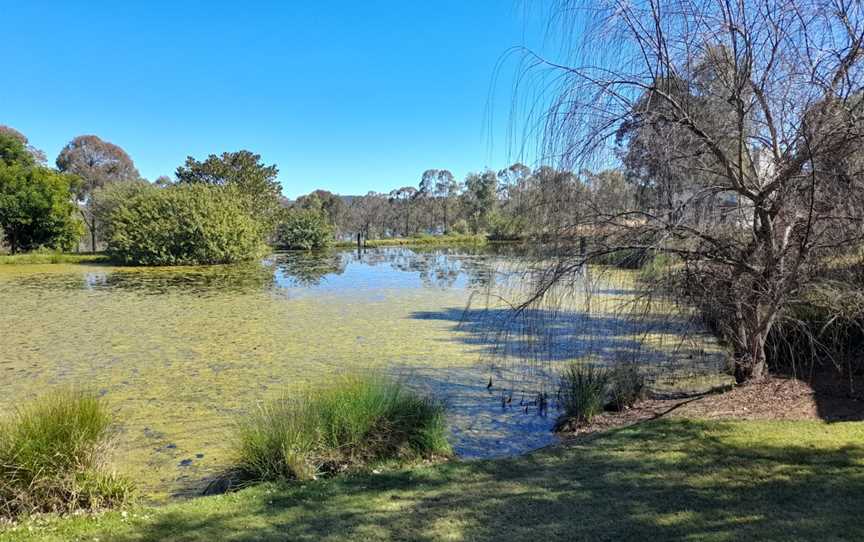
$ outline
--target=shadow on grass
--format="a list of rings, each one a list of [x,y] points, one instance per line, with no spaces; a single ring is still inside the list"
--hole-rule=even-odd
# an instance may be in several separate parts
[[[858,423],[844,428],[813,423],[789,426],[660,420],[519,458],[495,461],[463,462],[399,472],[352,477],[309,484],[304,487],[267,485],[207,502],[195,501],[157,511],[149,521],[131,526],[111,540],[132,541],[181,540],[506,540],[852,540],[864,538],[864,525],[860,520],[860,503],[864,493],[864,444],[842,444],[861,441],[864,430]],[[830,431],[844,432],[835,441]]]

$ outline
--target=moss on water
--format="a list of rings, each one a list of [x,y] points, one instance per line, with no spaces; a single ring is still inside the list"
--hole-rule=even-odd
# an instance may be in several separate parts
[[[304,384],[318,382],[339,371],[382,367],[407,375],[411,383],[453,400],[451,419],[457,451],[473,457],[506,454],[550,443],[550,420],[500,408],[500,393],[514,393],[514,382],[501,377],[499,369],[482,362],[496,347],[489,320],[464,310],[473,291],[488,281],[490,260],[481,254],[435,251],[427,253],[390,249],[358,258],[349,252],[270,258],[264,265],[153,269],[64,264],[0,266],[0,329],[4,329],[0,365],[5,391],[0,397],[0,410],[61,385],[84,386],[101,393],[122,424],[117,461],[129,477],[140,482],[144,494],[156,499],[199,491],[205,480],[225,467],[233,423],[251,406]],[[608,350],[625,345],[627,328],[605,327]],[[494,391],[485,390],[490,370],[497,376]],[[562,335],[562,339],[579,342],[586,336]]]

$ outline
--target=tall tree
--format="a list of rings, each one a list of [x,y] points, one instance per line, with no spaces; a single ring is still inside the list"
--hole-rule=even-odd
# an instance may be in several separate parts
[[[473,232],[478,233],[485,228],[487,216],[494,210],[496,201],[497,177],[494,172],[488,170],[481,173],[471,173],[466,178],[463,196],[464,205],[466,209]]]
[[[343,222],[343,216],[346,212],[346,205],[342,197],[326,190],[321,189],[317,189],[307,195],[299,197],[296,202],[297,207],[308,209],[312,209],[323,212],[328,223],[338,231],[339,227]]]
[[[177,168],[176,175],[179,184],[192,184],[199,183],[231,187],[246,200],[246,206],[253,216],[271,226],[275,226],[276,215],[280,207],[281,185],[277,179],[279,170],[276,165],[264,165],[259,155],[246,150],[234,152],[226,152],[219,156],[210,154],[202,163],[192,157],[187,157],[185,164]]]
[[[440,202],[442,211],[443,231],[445,234],[449,233],[449,221],[453,200],[458,196],[459,190],[459,184],[455,179],[454,175],[447,169],[437,170],[435,177],[435,183],[434,188],[436,196]]]
[[[436,169],[430,169],[423,172],[417,191],[416,198],[424,209],[428,219],[428,229],[430,232],[434,231],[436,226],[435,215],[435,191],[436,181],[440,171]]]
[[[390,202],[394,205],[394,209],[402,219],[403,223],[403,233],[406,237],[410,235],[412,230],[411,223],[412,211],[415,197],[417,193],[417,189],[411,186],[406,186],[390,191]]]
[[[99,224],[90,202],[94,191],[103,187],[108,183],[139,180],[140,176],[128,154],[121,148],[94,135],[82,135],[75,138],[62,149],[56,160],[57,167],[60,171],[77,175],[82,180],[75,195],[80,213],[90,233],[91,241],[91,250],[96,251]]]
[[[364,238],[369,239],[373,238],[376,226],[378,229],[378,233],[383,234],[385,230],[384,223],[386,219],[388,201],[385,195],[373,192],[369,192],[364,196],[354,198],[351,203],[350,207],[351,223],[356,232],[360,233]]]

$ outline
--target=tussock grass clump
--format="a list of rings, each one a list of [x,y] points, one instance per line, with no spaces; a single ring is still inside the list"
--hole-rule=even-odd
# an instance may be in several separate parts
[[[48,394],[35,402],[18,410],[8,419],[0,423],[0,516],[10,518],[41,512],[63,513],[78,510],[93,510],[121,505],[130,500],[133,493],[131,483],[102,469],[104,457],[110,446],[111,416],[95,395],[67,390]]]
[[[295,395],[263,405],[240,425],[236,446],[237,468],[245,478],[260,481],[283,479],[313,480],[318,474],[331,473],[390,460],[411,460],[438,455],[447,455],[452,451],[447,441],[443,404],[437,400],[421,396],[405,388],[401,383],[379,375],[364,374],[341,377],[329,386],[304,391]]]
[[[632,407],[647,396],[647,385],[645,377],[636,364],[631,362],[620,362],[609,368],[598,367],[590,364],[574,363],[568,366],[560,377],[558,387],[558,399],[562,411],[556,423],[555,430],[558,431],[591,423],[596,416],[604,411],[622,411]]]
[[[645,376],[635,363],[624,362],[615,365],[608,371],[609,391],[609,399],[605,409],[615,411],[622,411],[632,407],[638,402],[645,398],[648,390]]]
[[[583,424],[590,423],[594,417],[601,413],[607,403],[607,388],[609,381],[609,373],[606,369],[587,364],[573,363],[565,369],[559,380],[558,398],[562,412],[556,424],[556,430],[561,429],[569,423]]]

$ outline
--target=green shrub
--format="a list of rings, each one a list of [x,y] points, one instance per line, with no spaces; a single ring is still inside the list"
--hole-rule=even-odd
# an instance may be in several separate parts
[[[494,211],[489,213],[488,222],[488,236],[490,240],[497,241],[514,241],[522,239],[527,229],[524,218],[517,216],[508,216],[498,211]]]
[[[647,390],[645,377],[636,364],[631,362],[619,362],[608,372],[609,390],[609,399],[606,405],[606,410],[621,411],[630,408],[645,397]]]
[[[312,209],[298,209],[287,210],[277,226],[276,235],[276,246],[283,249],[301,249],[306,250],[323,248],[331,243],[333,236],[333,228],[327,220],[325,213]]]
[[[229,188],[197,184],[161,188],[151,187],[134,189],[126,200],[113,205],[107,213],[107,251],[111,257],[123,263],[138,265],[174,265],[219,264],[250,260],[262,255],[264,251],[263,237],[264,227],[249,215],[242,195]]]
[[[38,164],[19,139],[11,135],[0,133],[0,241],[8,245],[13,253],[38,249],[43,247],[60,250],[71,250],[77,243],[83,231],[81,223],[75,218],[75,209],[70,194],[77,181],[74,176],[63,174]]]
[[[446,437],[446,428],[443,405],[438,401],[412,393],[398,382],[377,375],[344,376],[327,387],[308,390],[295,396],[271,402],[262,406],[240,425],[236,445],[237,467],[245,478],[261,481],[280,479],[311,479],[319,474],[336,472],[388,460],[408,460],[451,453]]]
[[[565,369],[559,380],[558,396],[562,412],[556,425],[556,429],[561,429],[572,422],[577,425],[590,423],[594,417],[602,412],[607,402],[607,388],[609,380],[608,370],[588,364],[574,363]]]
[[[92,510],[121,505],[130,500],[132,493],[131,483],[103,470],[103,460],[110,446],[110,432],[111,418],[96,396],[68,391],[60,391],[47,395],[31,405],[20,409],[0,425],[0,516],[11,518],[38,512],[68,512],[81,509]]]
[[[470,228],[468,222],[463,218],[461,218],[451,225],[449,233],[460,235],[468,235]]]

